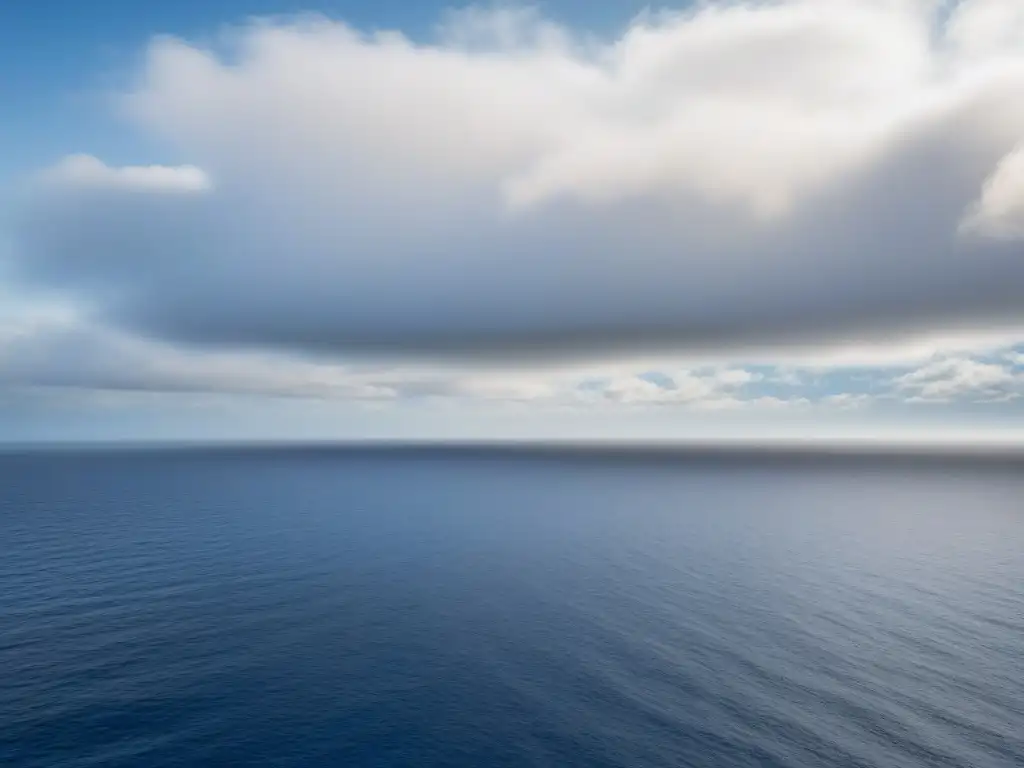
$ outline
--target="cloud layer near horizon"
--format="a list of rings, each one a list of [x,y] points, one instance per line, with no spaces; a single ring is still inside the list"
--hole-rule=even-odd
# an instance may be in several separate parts
[[[688,413],[758,412],[834,414],[846,410],[908,404],[945,404],[953,407],[1018,402],[1024,397],[1024,333],[909,339],[898,345],[776,350],[731,359],[690,357],[606,360],[556,365],[434,364],[426,362],[346,363],[279,352],[194,349],[171,343],[143,339],[127,332],[95,325],[71,312],[52,311],[23,312],[0,326],[0,395],[18,390],[107,394],[219,395],[360,403],[373,408],[410,401],[437,406],[485,404],[490,408],[520,405],[601,413],[672,406]]]
[[[398,33],[366,34],[325,18],[253,23],[236,29],[214,49],[174,39],[153,40],[136,86],[119,100],[138,129],[164,141],[190,165],[114,168],[91,156],[70,156],[35,180],[17,226],[21,277],[67,294],[126,331],[200,344],[324,352],[388,348],[405,353],[603,348],[615,346],[737,344],[1024,319],[1024,6],[1014,0],[965,0],[948,12],[931,0],[783,0],[771,3],[710,3],[693,11],[648,15],[611,42],[586,39],[522,9],[472,10],[450,15],[434,43],[415,43]]]

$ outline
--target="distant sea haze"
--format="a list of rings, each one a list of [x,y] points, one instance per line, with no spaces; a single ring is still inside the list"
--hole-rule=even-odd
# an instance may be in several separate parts
[[[1024,456],[1010,451],[874,451],[777,444],[772,451],[722,446],[487,446],[466,444],[109,450],[0,451],[0,764],[8,768],[224,766],[774,766],[792,768],[1020,768],[1024,761]]]

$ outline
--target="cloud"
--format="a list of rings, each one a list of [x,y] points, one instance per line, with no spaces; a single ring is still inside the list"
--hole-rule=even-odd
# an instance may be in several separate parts
[[[1003,159],[984,185],[981,196],[961,225],[961,229],[967,231],[975,231],[987,236],[1011,239],[1024,239],[1024,144]]]
[[[841,393],[824,397],[822,401],[827,405],[844,409],[854,409],[863,407],[869,405],[874,402],[875,398],[868,394],[862,393]]]
[[[936,331],[921,333],[881,333],[856,339],[834,339],[829,343],[819,343],[815,345],[788,345],[736,351],[725,350],[719,353],[720,358],[748,364],[763,364],[787,368],[792,376],[800,372],[810,374],[841,370],[914,368],[939,358],[954,356],[982,357],[1002,352],[1007,353],[1012,348],[1024,343],[1024,328],[992,328],[986,329],[962,329],[958,331]]]
[[[1018,398],[1024,391],[1024,375],[1001,362],[990,362],[961,358],[950,358],[937,360],[897,378],[894,382],[896,389],[909,396],[912,400],[926,402],[945,402],[966,396],[975,401],[1005,401]]]
[[[65,293],[127,332],[192,344],[321,353],[387,349],[407,354],[492,351],[508,353],[801,342],[926,330],[932,327],[1024,322],[1024,240],[1020,240],[1024,193],[1024,27],[1016,0],[965,0],[947,14],[931,0],[782,0],[770,3],[705,3],[690,11],[642,16],[614,40],[601,41],[571,32],[526,9],[473,10],[449,15],[435,42],[415,42],[396,32],[368,34],[320,16],[237,27],[213,48],[165,37],[153,41],[135,86],[118,102],[129,121],[192,165],[113,168],[87,156],[74,156],[50,170],[28,195],[17,224],[20,278]]]
[[[807,403],[806,397],[766,397],[756,389],[764,375],[732,366],[677,367],[669,361],[658,370],[618,362],[549,366],[506,366],[399,364],[344,364],[285,353],[185,348],[171,343],[143,339],[120,330],[97,325],[71,311],[52,308],[11,317],[0,331],[0,392],[48,390],[116,395],[136,393],[251,396],[376,404],[407,402],[502,405],[519,403],[566,408],[619,408],[671,406],[695,410],[715,410]]]
[[[346,363],[292,352],[197,348],[146,338],[96,323],[70,308],[54,305],[8,313],[0,330],[0,399],[11,392],[50,392],[49,397],[79,397],[80,393],[117,402],[122,397],[177,395],[288,399],[355,404],[375,410],[410,403],[431,406],[506,408],[519,405],[594,414],[659,409],[697,414],[728,411],[839,414],[845,411],[871,409],[877,415],[903,403],[1004,403],[1024,396],[1024,359],[1019,344],[997,343],[998,337],[977,337],[972,348],[965,338],[953,338],[945,348],[920,346],[934,351],[929,358],[908,357],[904,347],[874,349],[873,358],[821,351],[797,364],[792,355],[775,364],[766,361],[657,358],[530,364],[523,361],[456,362],[403,361]],[[823,365],[828,359],[840,361],[830,368]]]
[[[316,363],[274,355],[251,353],[204,353],[164,343],[147,341],[119,331],[85,323],[65,313],[46,313],[9,324],[0,332],[0,388],[37,387],[90,390],[177,393],[245,394],[361,400],[395,399],[400,390],[384,376],[374,378],[339,365]]]
[[[1012,55],[1019,52],[1019,46],[1024,37],[1024,7],[1018,3],[1001,0],[973,0],[973,2],[959,3],[950,15],[947,25],[947,36],[959,54],[982,59],[989,58],[995,55]]]
[[[692,406],[702,408],[713,408],[725,403],[734,404],[754,404],[758,398],[744,390],[745,385],[758,380],[758,376],[746,370],[733,368],[717,369],[704,368],[661,371],[620,371],[603,376],[597,371],[583,369],[576,374],[583,382],[572,385],[578,397],[591,401],[608,401],[620,404],[651,404]]]
[[[48,191],[59,193],[67,189],[84,191],[88,194],[107,189],[122,190],[128,192],[149,192],[173,194],[191,194],[209,191],[212,185],[205,172],[194,166],[167,167],[157,165],[134,167],[111,168],[92,156],[79,154],[66,157],[56,165],[40,174],[39,181],[48,187]]]

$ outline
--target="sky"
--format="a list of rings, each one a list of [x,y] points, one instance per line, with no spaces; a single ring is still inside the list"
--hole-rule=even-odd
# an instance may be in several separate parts
[[[0,5],[0,442],[117,440],[496,439],[834,439],[1024,442],[1024,5],[1016,0],[718,0],[651,7],[631,1],[461,5],[405,0],[139,2],[54,0]]]

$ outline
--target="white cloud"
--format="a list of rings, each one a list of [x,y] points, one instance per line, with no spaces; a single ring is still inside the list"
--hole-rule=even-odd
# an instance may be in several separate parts
[[[1017,2],[1002,0],[972,0],[972,2],[960,3],[952,11],[947,26],[947,36],[959,54],[979,58],[990,58],[1016,55],[1024,42],[1024,6]]]
[[[1013,347],[1024,346],[1024,327],[993,328],[984,330],[976,328],[904,334],[900,333],[878,334],[856,338],[837,338],[812,344],[767,344],[755,347],[724,345],[718,349],[704,348],[671,354],[617,355],[618,363],[606,362],[598,364],[604,370],[636,371],[639,367],[654,370],[670,370],[710,367],[721,369],[734,368],[745,372],[736,375],[758,375],[747,371],[748,367],[768,366],[772,369],[768,377],[771,383],[793,386],[804,384],[827,373],[871,369],[883,372],[916,367],[936,359],[953,356],[980,357],[1012,354]]]
[[[740,386],[752,383],[760,380],[761,376],[744,369],[726,369],[713,374],[714,380],[725,386]]]
[[[561,194],[606,201],[648,193],[690,192],[711,201],[744,205],[760,216],[780,215],[806,195],[865,162],[889,140],[901,116],[895,102],[919,87],[929,68],[929,52],[921,14],[912,9],[874,3],[818,1],[754,5],[709,5],[701,12],[663,16],[660,23],[638,23],[603,53],[605,88],[600,94],[605,118],[571,126],[533,168],[512,179],[507,187],[514,203],[532,203]]]
[[[471,10],[450,16],[436,43],[416,43],[396,32],[369,35],[323,18],[257,23],[234,30],[218,49],[165,38],[154,40],[136,86],[120,100],[127,117],[195,166],[111,168],[88,156],[74,156],[46,174],[52,183],[30,199],[19,227],[22,276],[80,297],[112,323],[171,340],[310,351],[395,347],[408,354],[463,349],[625,345],[634,351],[661,341],[696,346],[848,338],[850,359],[863,359],[858,339],[942,325],[1020,323],[1024,265],[1016,242],[1021,213],[1021,140],[1024,135],[1024,48],[1017,0],[964,0],[944,21],[938,4],[927,0],[781,0],[770,3],[707,3],[689,11],[643,16],[612,41],[596,42],[524,10]]]
[[[773,410],[786,409],[803,409],[814,405],[811,400],[803,397],[781,398],[774,396],[760,396],[746,399],[726,396],[707,400],[698,404],[698,408],[702,410],[735,410],[740,408]]]
[[[212,187],[211,181],[202,169],[190,165],[173,167],[155,165],[145,166],[129,166],[114,168],[91,156],[79,154],[66,157],[59,163],[42,174],[41,181],[57,187],[67,187],[90,190],[117,189],[133,192],[194,193],[209,191]]]
[[[938,360],[896,378],[894,382],[896,388],[916,401],[933,402],[944,402],[957,398],[967,397],[976,401],[1003,401],[1017,398],[1024,389],[1024,376],[1001,363],[979,361],[966,358],[949,358]]]
[[[832,406],[844,409],[857,409],[872,404],[876,399],[873,395],[862,393],[841,393],[839,394],[829,395],[822,398],[822,403],[828,406]]]
[[[760,362],[813,371],[866,368],[891,369],[916,366],[938,358],[959,355],[974,356],[995,354],[1024,342],[1024,328],[995,328],[986,329],[968,329],[909,334],[890,334],[847,341],[834,339],[832,343],[800,347],[770,347],[753,353],[736,355],[734,359],[749,363]]]
[[[976,231],[989,236],[1011,239],[1024,238],[1024,143],[1015,150],[1004,157],[985,184],[980,198],[963,222],[962,227],[965,231]]]

